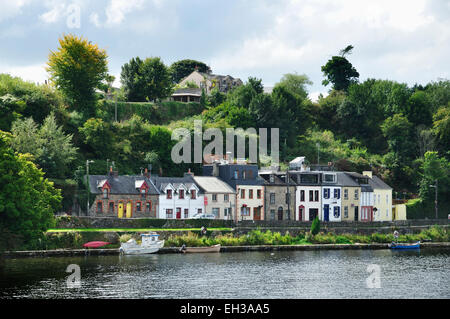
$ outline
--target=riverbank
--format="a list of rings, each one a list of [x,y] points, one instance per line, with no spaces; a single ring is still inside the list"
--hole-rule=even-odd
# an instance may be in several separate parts
[[[379,243],[365,244],[361,244],[316,244],[294,245],[265,245],[243,246],[222,246],[220,251],[225,253],[230,252],[278,251],[300,251],[323,250],[372,250],[389,249],[389,244]],[[48,257],[60,257],[85,256],[119,255],[119,248],[115,248],[111,249],[66,249],[46,250],[24,251],[16,251],[6,252],[1,255],[4,258]],[[421,243],[421,249],[431,249],[435,248],[444,249],[450,249],[450,242],[442,242],[438,243]],[[164,247],[159,250],[157,254],[167,254],[180,253],[179,248],[177,247]]]

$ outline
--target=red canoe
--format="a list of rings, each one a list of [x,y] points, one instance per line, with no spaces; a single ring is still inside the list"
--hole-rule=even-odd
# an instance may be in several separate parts
[[[89,248],[96,248],[104,246],[110,244],[109,242],[97,241],[94,241],[86,243],[82,246],[84,247]]]

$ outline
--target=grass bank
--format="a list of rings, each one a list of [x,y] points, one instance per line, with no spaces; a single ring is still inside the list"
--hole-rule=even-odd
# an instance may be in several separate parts
[[[242,246],[265,245],[300,245],[323,244],[353,244],[390,243],[395,240],[393,234],[381,234],[363,235],[347,234],[337,235],[331,232],[326,234],[320,233],[313,236],[308,232],[296,236],[292,236],[287,232],[283,235],[277,232],[254,230],[245,235],[236,236],[231,233],[215,236],[200,236],[195,233],[189,232],[185,235],[170,236],[165,243],[165,247],[181,247],[183,244],[190,247],[208,246],[218,244],[225,246]],[[450,231],[439,226],[435,226],[416,234],[412,234],[400,235],[398,241],[401,242],[414,242],[418,241],[427,242],[450,242]]]

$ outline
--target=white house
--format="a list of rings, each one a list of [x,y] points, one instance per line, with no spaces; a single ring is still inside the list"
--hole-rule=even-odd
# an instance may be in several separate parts
[[[187,175],[184,177],[154,177],[155,184],[160,193],[159,198],[159,211],[158,218],[165,219],[186,219],[191,218],[198,213],[204,213],[205,209],[204,200],[204,195],[200,189],[195,183],[191,175]]]
[[[320,182],[320,173],[316,172],[306,172],[290,171],[289,174],[293,177],[291,178],[297,182],[295,198],[295,220],[304,221],[312,221],[317,216],[321,219],[322,198],[321,194],[322,188]]]
[[[335,222],[337,221],[341,221],[341,194],[342,188],[338,182],[338,174],[335,172],[322,172],[322,215],[319,220],[326,221],[331,221]]]

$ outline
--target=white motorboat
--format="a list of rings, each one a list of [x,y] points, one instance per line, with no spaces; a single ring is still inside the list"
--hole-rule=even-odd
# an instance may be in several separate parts
[[[120,249],[120,253],[125,255],[138,254],[148,254],[155,253],[164,246],[164,240],[159,240],[159,236],[156,232],[152,232],[148,234],[141,234],[142,241],[140,245],[133,239],[131,239],[125,243],[122,243]]]

